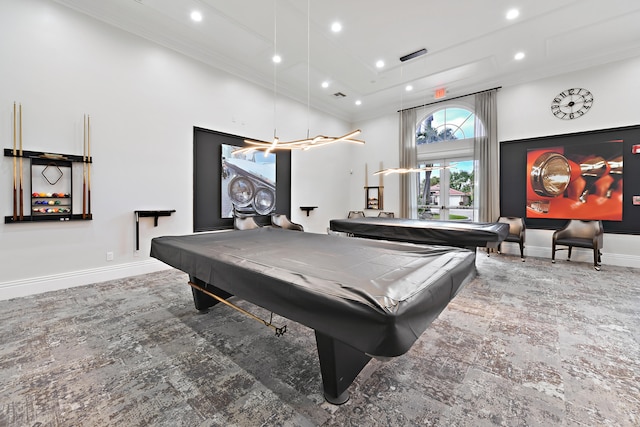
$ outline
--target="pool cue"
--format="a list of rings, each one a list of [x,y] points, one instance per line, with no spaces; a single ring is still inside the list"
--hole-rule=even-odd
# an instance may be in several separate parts
[[[87,171],[87,216],[91,217],[91,159],[91,143],[90,120],[90,115],[87,115],[87,152],[88,156]]]
[[[19,104],[19,152],[20,156],[19,163],[20,174],[19,185],[19,218],[21,222],[24,218],[24,213],[23,180],[23,137],[22,114],[22,104]]]
[[[287,329],[286,325],[280,328],[275,326],[272,322],[273,312],[269,321],[267,321],[253,314],[219,296],[190,281],[189,280],[188,285],[211,297],[237,311],[263,324],[263,325],[274,329],[276,336],[281,336],[286,333]]]
[[[16,137],[17,132],[16,125],[17,127],[16,118],[16,104],[14,101],[13,110],[13,220],[16,221],[17,219],[17,168]]]
[[[86,136],[87,132],[86,125],[86,114],[83,118],[83,179],[82,202],[82,219],[86,219],[86,171],[87,167],[86,158]]]

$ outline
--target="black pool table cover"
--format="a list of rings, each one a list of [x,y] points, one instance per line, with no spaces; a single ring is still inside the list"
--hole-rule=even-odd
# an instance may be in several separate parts
[[[238,297],[314,329],[316,333],[337,341],[370,357],[394,357],[406,353],[421,334],[448,304],[466,281],[475,275],[475,253],[461,248],[416,245],[412,244],[316,234],[268,227],[250,230],[201,233],[182,236],[168,236],[153,238],[151,245],[151,256],[204,282]]]
[[[330,229],[334,231],[348,233],[358,237],[417,243],[418,244],[445,245],[470,248],[479,247],[496,247],[507,237],[509,229],[508,224],[459,221],[427,220],[392,218],[364,217],[366,218],[336,219],[330,220]]]

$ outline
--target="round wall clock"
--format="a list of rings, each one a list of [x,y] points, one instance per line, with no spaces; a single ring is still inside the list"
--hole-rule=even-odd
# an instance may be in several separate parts
[[[587,113],[593,105],[594,98],[591,92],[582,88],[571,88],[561,92],[552,100],[551,107],[551,112],[558,118],[568,120],[580,117]]]

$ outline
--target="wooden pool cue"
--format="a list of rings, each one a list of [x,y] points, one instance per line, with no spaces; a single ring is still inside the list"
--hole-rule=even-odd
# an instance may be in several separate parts
[[[267,321],[240,307],[213,293],[194,283],[189,280],[188,285],[226,305],[255,320],[270,328],[274,329],[276,336],[282,336],[287,330],[287,326],[285,325],[282,327],[277,327],[272,323],[273,313],[271,313],[271,317],[269,321]]]
[[[16,104],[14,101],[13,110],[13,220],[16,221],[17,219],[17,169],[16,136],[17,132],[16,125],[17,127],[16,118]]]
[[[91,216],[91,157],[91,143],[90,120],[90,115],[87,115],[87,147],[88,151],[87,152],[88,156],[87,173],[87,213],[90,218]]]
[[[22,114],[22,104],[19,104],[19,155],[20,153],[19,166],[20,173],[19,182],[19,218],[21,222],[24,218],[24,207],[23,184],[23,137]]]
[[[86,114],[83,118],[83,179],[82,202],[82,219],[86,219],[86,174],[87,166],[86,159],[87,161],[86,152],[86,139],[87,129]]]

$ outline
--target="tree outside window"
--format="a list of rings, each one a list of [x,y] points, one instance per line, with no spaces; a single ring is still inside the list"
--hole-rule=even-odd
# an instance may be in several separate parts
[[[475,117],[474,113],[466,109],[457,107],[448,107],[437,111],[423,120],[417,127],[416,132],[416,144],[420,145],[433,143],[471,138],[474,138],[474,127]]]

